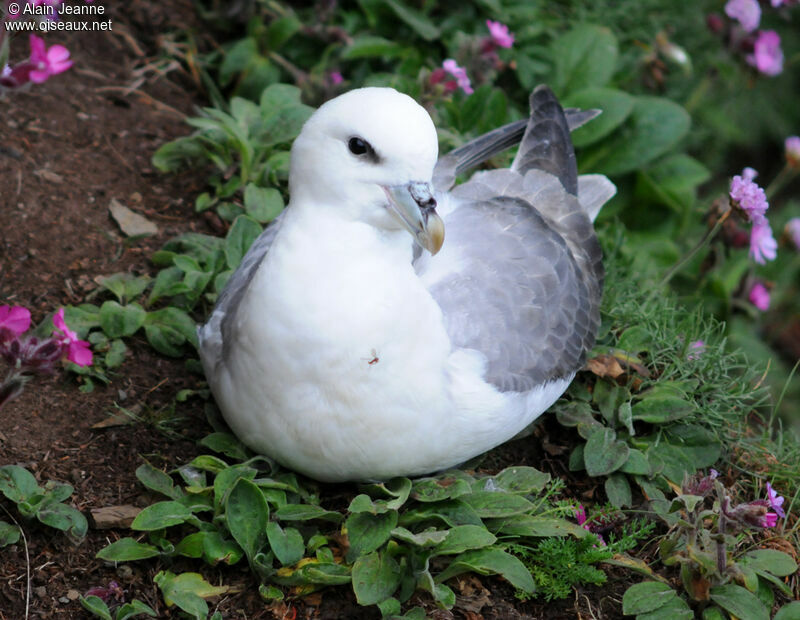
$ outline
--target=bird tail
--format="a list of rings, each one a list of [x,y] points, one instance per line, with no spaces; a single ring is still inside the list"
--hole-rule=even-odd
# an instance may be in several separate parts
[[[570,128],[562,107],[552,91],[544,84],[535,88],[530,97],[531,114],[518,152],[512,165],[511,169],[523,175],[529,170],[536,169],[549,173],[558,178],[567,192],[576,197],[578,189],[576,160],[570,136]]]

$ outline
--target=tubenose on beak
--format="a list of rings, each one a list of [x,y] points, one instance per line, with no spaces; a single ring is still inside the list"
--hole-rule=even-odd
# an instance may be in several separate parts
[[[436,202],[429,183],[416,181],[403,185],[383,187],[389,201],[389,210],[412,236],[420,246],[426,249],[432,254],[436,254],[442,246],[444,239],[444,225],[442,220],[436,212]]]

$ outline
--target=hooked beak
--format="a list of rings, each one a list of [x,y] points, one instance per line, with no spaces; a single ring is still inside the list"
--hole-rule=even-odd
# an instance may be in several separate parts
[[[412,182],[408,184],[388,187],[382,186],[389,201],[389,209],[420,245],[432,254],[436,254],[442,246],[444,239],[444,223],[435,210],[436,204],[429,183],[421,182]]]

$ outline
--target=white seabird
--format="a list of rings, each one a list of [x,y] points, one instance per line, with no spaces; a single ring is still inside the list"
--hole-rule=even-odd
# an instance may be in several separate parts
[[[455,466],[517,435],[563,394],[595,340],[604,273],[592,219],[616,190],[604,176],[578,176],[569,131],[595,114],[562,108],[550,90],[541,86],[531,94],[531,117],[495,130],[438,159],[437,135],[429,114],[411,98],[386,87],[353,90],[322,105],[306,123],[291,150],[289,207],[256,241],[230,279],[206,325],[199,329],[200,354],[208,382],[227,423],[246,445],[292,469],[322,481],[370,480],[419,475]],[[511,169],[480,172],[450,191],[456,176],[522,140]]]

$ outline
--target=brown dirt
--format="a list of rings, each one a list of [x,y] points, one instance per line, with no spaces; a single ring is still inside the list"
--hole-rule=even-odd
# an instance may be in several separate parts
[[[122,271],[153,272],[147,257],[168,239],[184,231],[212,232],[191,206],[204,181],[202,173],[162,176],[150,166],[151,153],[162,143],[188,132],[181,118],[203,101],[186,74],[176,64],[168,73],[154,71],[167,35],[193,25],[201,31],[189,0],[135,1],[119,4],[105,3],[114,25],[111,33],[49,33],[46,43],[67,45],[76,64],[71,70],[27,91],[9,93],[0,105],[0,304],[28,306],[37,322],[62,305],[82,303],[96,287],[94,277]],[[0,413],[0,464],[20,464],[31,470],[42,483],[51,479],[74,485],[73,503],[81,510],[124,504],[146,505],[149,499],[133,473],[144,460],[168,470],[196,456],[195,440],[209,431],[200,404],[190,402],[177,411],[183,418],[170,437],[145,423],[94,430],[90,426],[108,417],[117,404],[157,411],[171,403],[177,390],[199,383],[180,362],[157,356],[144,342],[133,340],[126,362],[107,387],[99,386],[91,393],[80,393],[74,379],[63,374],[30,382],[24,394]],[[157,609],[161,617],[177,617],[176,611],[167,609],[151,579],[158,570],[201,570],[198,566],[141,561],[116,568],[94,558],[97,551],[128,532],[92,529],[84,542],[74,547],[60,532],[25,522],[29,560],[21,543],[0,552],[0,620],[30,617],[84,618],[89,616],[72,597],[115,580],[121,583],[127,599],[137,597]],[[453,583],[460,601],[452,613],[436,609],[425,595],[415,598],[434,618],[538,618],[613,617],[619,615],[621,589],[590,590],[559,604],[519,603],[508,586],[499,579],[466,577]],[[378,611],[358,607],[349,588],[329,589],[313,597],[269,607],[258,597],[257,584],[242,567],[224,570],[202,569],[208,580],[233,586],[238,592],[213,603],[228,618],[374,618]],[[133,242],[126,241],[107,212],[113,197],[159,225],[158,235]],[[530,444],[515,443],[493,458],[508,463],[531,459]],[[17,36],[11,58],[26,57],[27,41]],[[26,566],[31,566],[30,599],[27,603]],[[14,512],[9,502],[0,505]]]

